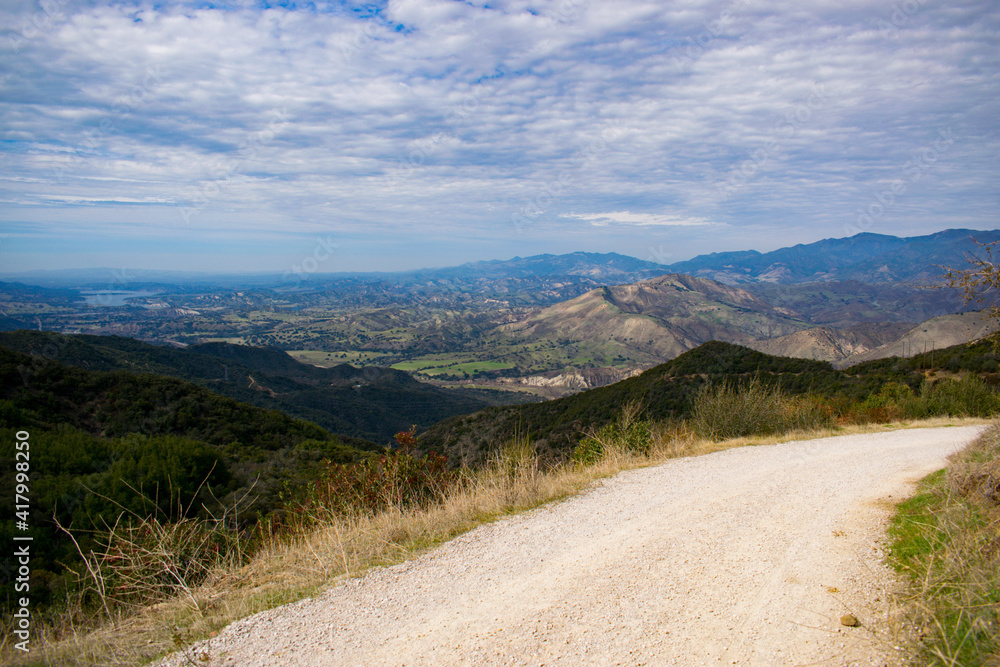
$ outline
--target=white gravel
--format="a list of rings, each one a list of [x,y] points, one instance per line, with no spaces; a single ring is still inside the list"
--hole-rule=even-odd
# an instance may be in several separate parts
[[[945,464],[945,457],[973,439],[984,426],[908,430],[735,449],[620,474],[583,495],[476,529],[419,558],[341,584],[316,597],[235,622],[216,637],[193,647],[217,666],[424,665],[882,665],[893,662],[884,642],[888,591],[899,581],[883,563],[884,529],[891,505],[913,491],[913,482]],[[859,627],[843,627],[839,618],[848,612],[860,619]],[[161,665],[187,664],[176,655]]]

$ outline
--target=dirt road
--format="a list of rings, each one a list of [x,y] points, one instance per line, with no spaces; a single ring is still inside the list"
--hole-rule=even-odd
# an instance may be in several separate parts
[[[909,430],[735,449],[621,474],[580,496],[477,529],[417,559],[352,580],[317,597],[239,621],[196,650],[211,655],[210,665],[256,666],[365,665],[882,665],[892,660],[881,639],[888,611],[887,591],[896,579],[882,563],[885,522],[891,505],[913,490],[912,482],[944,465],[945,457],[975,437],[983,426]],[[849,612],[861,621],[858,627],[844,627],[839,619]]]

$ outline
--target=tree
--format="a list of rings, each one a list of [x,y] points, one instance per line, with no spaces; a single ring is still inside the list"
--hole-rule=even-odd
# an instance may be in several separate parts
[[[1000,326],[1000,308],[997,304],[996,293],[1000,288],[1000,267],[995,258],[999,241],[983,243],[973,240],[980,250],[980,253],[965,253],[970,266],[963,270],[948,268],[943,277],[944,281],[943,287],[962,288],[966,304],[973,302],[984,305],[989,304],[984,310],[987,316]],[[996,346],[1000,347],[1000,327],[990,337]]]

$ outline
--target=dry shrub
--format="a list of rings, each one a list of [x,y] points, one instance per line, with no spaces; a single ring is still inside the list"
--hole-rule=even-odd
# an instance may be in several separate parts
[[[345,464],[329,464],[321,477],[309,485],[308,491],[289,505],[285,511],[293,515],[289,520],[294,524],[301,522],[313,523],[328,515],[373,514],[392,508],[402,509],[424,507],[445,497],[450,489],[459,479],[459,473],[449,467],[445,457],[432,453],[422,457],[415,457],[403,452],[393,451],[359,463]]]
[[[218,521],[201,519],[183,519],[173,522],[162,522],[154,518],[126,517],[108,527],[97,536],[97,548],[83,556],[97,592],[106,611],[123,607],[144,607],[177,595],[184,596],[197,610],[199,603],[193,593],[194,589],[207,580],[213,571],[241,565],[246,558],[238,534],[223,527]]]
[[[992,509],[1000,508],[1000,430],[994,428],[954,458],[948,472],[949,487],[955,494]]]

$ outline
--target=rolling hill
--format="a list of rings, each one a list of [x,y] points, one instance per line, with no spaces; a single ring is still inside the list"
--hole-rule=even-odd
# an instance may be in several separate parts
[[[764,284],[727,285],[705,278],[671,274],[636,283],[596,289],[574,299],[544,308],[521,321],[497,327],[495,333],[524,344],[555,340],[567,350],[567,368],[535,376],[540,383],[561,378],[579,388],[593,387],[574,377],[582,367],[618,368],[620,374],[669,360],[712,339],[739,344],[770,354],[828,361],[843,364],[878,357],[876,350],[891,344],[925,320],[982,307],[977,304],[965,304],[959,289],[927,289],[899,284],[876,285],[856,281],[784,285]],[[947,345],[970,341],[988,333],[984,327],[956,326],[951,334],[940,333],[942,342]]]
[[[840,367],[843,360],[868,353],[892,342],[911,329],[911,325],[907,323],[886,323],[861,325],[843,329],[826,326],[815,327],[784,336],[750,342],[748,347],[771,355],[794,357],[833,362],[835,366]]]
[[[745,343],[760,337],[789,334],[807,327],[808,323],[796,320],[745,290],[702,278],[680,275],[668,275],[636,283],[595,289],[575,299],[546,308],[522,321],[499,327],[497,331],[515,340],[534,341],[545,339],[573,343],[582,349],[588,346],[601,348],[606,359],[626,359],[648,363],[670,359],[709,340]]]
[[[625,405],[634,402],[644,407],[646,418],[666,421],[683,418],[689,414],[692,400],[704,383],[744,379],[755,376],[792,394],[812,392],[847,398],[863,398],[891,380],[918,386],[923,377],[910,368],[896,368],[880,363],[862,373],[848,373],[836,370],[827,362],[771,356],[740,346],[718,341],[711,341],[638,375],[613,384],[542,403],[504,407],[494,407],[469,415],[454,417],[434,425],[420,436],[420,447],[446,454],[454,462],[472,466],[480,464],[494,452],[519,434],[529,436],[542,456],[558,459],[567,457],[586,430],[615,420]]]
[[[961,290],[944,288],[934,289],[899,283],[870,284],[856,280],[838,282],[826,282],[791,284],[752,283],[740,286],[760,297],[776,308],[785,310],[816,326],[823,325],[839,328],[849,328],[868,323],[918,323],[939,316],[980,309],[979,305],[965,303]]]
[[[690,417],[694,399],[702,387],[727,382],[746,382],[755,377],[767,386],[778,387],[787,395],[815,395],[830,407],[867,399],[891,382],[908,385],[914,390],[938,382],[940,370],[945,376],[966,372],[976,373],[992,385],[1000,384],[1000,354],[990,341],[957,345],[903,359],[892,357],[868,361],[846,369],[836,369],[827,362],[768,355],[745,347],[712,340],[665,363],[625,380],[542,403],[488,408],[475,414],[454,417],[435,424],[419,437],[420,448],[446,454],[454,463],[475,466],[485,461],[499,449],[521,436],[531,439],[540,457],[563,461],[588,431],[615,421],[628,403],[641,406],[643,417],[655,421],[672,422]]]
[[[260,407],[281,410],[287,414],[314,422],[336,433],[384,444],[390,443],[394,433],[407,429],[414,424],[423,427],[450,416],[476,411],[491,404],[481,398],[419,382],[404,372],[385,368],[367,367],[360,369],[346,364],[325,368],[300,363],[281,350],[221,343],[209,343],[182,348],[154,345],[118,336],[64,335],[47,332],[19,331],[0,334],[0,347],[38,356],[56,358],[61,363],[95,371],[126,371],[161,375],[190,381],[219,394]]]
[[[280,507],[289,492],[299,493],[326,468],[326,461],[345,463],[370,457],[374,444],[333,435],[315,424],[278,412],[236,401],[184,380],[145,373],[88,370],[0,347],[0,463],[14,471],[17,430],[30,432],[30,533],[37,551],[33,551],[32,600],[41,604],[65,594],[65,566],[80,561],[74,544],[53,522],[75,529],[82,548],[91,547],[91,531],[103,521],[114,523],[121,512],[140,517],[229,516],[228,524],[242,526]],[[16,532],[13,513],[0,520],[0,538],[9,542]],[[14,498],[14,475],[0,479],[0,493]]]
[[[910,357],[982,339],[998,331],[1000,323],[990,317],[984,312],[970,312],[933,318],[909,329],[896,339],[869,350],[856,353],[836,361],[835,366],[846,367],[872,360],[893,357]]]

